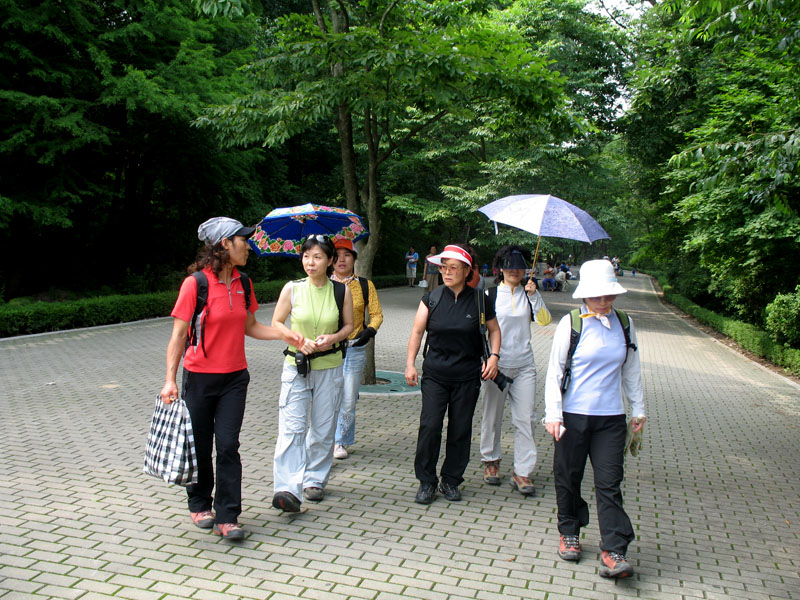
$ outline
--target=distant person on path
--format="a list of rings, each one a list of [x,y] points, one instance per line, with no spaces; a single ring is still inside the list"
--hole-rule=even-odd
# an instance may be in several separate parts
[[[242,467],[239,452],[239,436],[243,419],[249,376],[245,355],[244,335],[265,340],[282,340],[288,343],[299,343],[301,337],[293,332],[283,332],[257,322],[254,315],[259,307],[249,279],[246,289],[239,268],[246,263],[250,248],[246,240],[255,230],[231,218],[215,217],[200,225],[197,235],[206,247],[187,271],[192,274],[184,280],[173,312],[173,329],[168,346],[165,383],[159,396],[166,405],[178,398],[177,371],[183,354],[182,394],[191,417],[198,463],[198,482],[187,487],[189,512],[194,524],[229,539],[243,539],[246,531],[237,523],[241,508]],[[198,315],[198,280],[206,282],[207,298]],[[215,474],[211,449],[216,442],[216,495],[212,496],[215,484]]]
[[[348,447],[355,443],[355,428],[356,406],[362,375],[366,362],[367,343],[375,336],[383,321],[383,313],[374,282],[355,276],[354,265],[358,255],[351,240],[337,239],[334,243],[336,253],[331,280],[348,285],[353,301],[353,330],[347,341],[347,350],[343,364],[344,387],[341,405],[338,415],[333,457],[337,459],[345,459],[349,457]],[[369,320],[365,322],[365,312]]]
[[[430,262],[430,259],[437,254],[437,246],[431,246],[429,253],[425,258],[423,277],[427,284],[427,291],[431,291],[439,286],[439,277],[438,266]]]
[[[552,265],[548,263],[545,269],[543,274],[542,287],[543,291],[556,291],[555,270]]]
[[[520,246],[510,245],[499,249],[492,263],[499,268],[500,274],[496,281],[497,287],[489,289],[488,294],[493,298],[502,340],[498,368],[514,381],[502,391],[494,381],[483,381],[483,411],[480,448],[484,469],[484,481],[492,486],[501,484],[500,474],[502,421],[505,404],[508,399],[514,430],[514,459],[510,482],[512,487],[524,495],[532,495],[535,491],[531,478],[537,459],[537,452],[534,440],[534,403],[536,383],[536,369],[531,344],[531,324],[534,320],[540,327],[550,323],[551,316],[533,280],[522,283],[526,267],[530,260],[530,254]]]
[[[419,256],[412,245],[405,256],[406,266],[406,276],[409,283],[409,287],[414,287],[415,285],[417,266]]]
[[[424,356],[421,388],[422,403],[415,461],[415,474],[420,483],[415,499],[419,504],[430,504],[435,498],[437,488],[450,501],[461,500],[460,486],[469,460],[473,417],[480,389],[480,381],[496,377],[501,341],[493,304],[485,301],[485,318],[489,336],[491,353],[487,361],[482,363],[484,348],[479,319],[479,299],[484,295],[467,285],[467,279],[476,275],[470,270],[476,257],[469,247],[452,243],[432,260],[440,265],[445,286],[423,296],[417,311],[408,345],[405,378],[407,385],[416,386],[419,380],[415,362],[424,332],[428,332]],[[440,451],[445,413],[448,417],[446,455],[441,468],[441,482],[436,472]]]
[[[303,339],[287,349],[282,371],[279,401],[279,427],[274,456],[274,484],[273,507],[288,512],[299,512],[303,498],[317,502],[322,501],[332,465],[337,418],[343,394],[343,343],[353,330],[353,298],[347,286],[329,279],[335,255],[334,245],[326,235],[310,235],[301,247],[301,259],[307,278],[288,282],[283,288],[274,311],[272,325],[288,335],[290,331],[300,333]],[[340,312],[336,296],[343,292],[342,308]],[[285,324],[290,317],[291,331]]]
[[[625,556],[628,546],[635,536],[630,520],[623,507],[621,484],[623,477],[623,460],[627,429],[623,393],[630,406],[633,432],[641,430],[645,421],[642,381],[635,328],[629,319],[630,347],[626,341],[626,335],[618,312],[612,309],[617,295],[627,292],[617,281],[612,264],[606,260],[592,260],[583,264],[580,270],[580,282],[572,297],[584,300],[577,323],[580,333],[571,361],[571,367],[567,366],[573,322],[571,313],[564,316],[557,327],[551,349],[545,388],[545,427],[554,440],[554,472],[560,541],[558,553],[563,560],[577,561],[580,557],[580,528],[589,523],[588,505],[581,495],[581,484],[588,456],[593,468],[598,522],[601,538],[601,576],[619,578],[631,576],[634,569]],[[565,377],[567,388],[562,393]]]

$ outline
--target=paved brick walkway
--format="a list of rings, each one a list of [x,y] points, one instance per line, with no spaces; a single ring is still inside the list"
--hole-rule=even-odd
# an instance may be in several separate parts
[[[241,448],[244,462],[244,511],[240,519],[251,533],[245,542],[233,545],[190,525],[183,491],[141,474],[141,462],[154,396],[161,386],[170,319],[0,341],[0,394],[3,422],[0,461],[0,598],[254,598],[480,599],[549,598],[800,598],[800,387],[744,359],[663,308],[645,277],[625,277],[623,283],[632,290],[617,302],[638,324],[649,416],[643,453],[628,462],[623,494],[638,537],[629,550],[637,576],[615,583],[597,576],[599,550],[590,473],[585,482],[593,522],[583,532],[584,558],[578,565],[560,561],[555,554],[557,536],[551,468],[552,448],[540,427],[536,496],[525,500],[507,486],[484,486],[477,451],[478,418],[462,503],[449,503],[440,498],[427,508],[414,503],[413,459],[419,403],[415,395],[363,397],[359,405],[357,438],[352,457],[335,465],[325,501],[291,517],[272,510],[272,455],[275,439],[281,344],[247,341],[252,378]],[[380,292],[388,316],[378,338],[377,363],[380,370],[402,371],[410,326],[421,291],[401,288]],[[534,332],[536,361],[543,376],[555,322]],[[556,319],[577,303],[566,293],[544,294]],[[506,416],[504,450],[510,456],[511,424]],[[258,319],[269,321],[272,305],[262,308]],[[507,477],[511,461],[505,458],[501,469]],[[540,377],[538,414],[542,414]]]

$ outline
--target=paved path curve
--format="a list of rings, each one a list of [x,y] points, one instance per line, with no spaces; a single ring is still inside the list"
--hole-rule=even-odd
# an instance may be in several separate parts
[[[540,428],[535,498],[524,499],[507,486],[491,487],[483,485],[477,449],[478,418],[475,422],[472,460],[466,474],[463,503],[449,503],[440,498],[427,508],[414,503],[413,455],[420,402],[415,395],[361,398],[353,457],[335,464],[326,500],[293,517],[272,510],[272,454],[275,441],[280,344],[247,340],[252,379],[241,447],[244,465],[244,510],[241,519],[251,535],[237,546],[191,526],[182,491],[141,474],[142,453],[154,397],[161,385],[171,320],[159,319],[131,324],[0,340],[0,405],[3,425],[0,452],[0,599],[13,598],[226,598],[509,599],[522,598],[800,598],[800,387],[752,363],[686,323],[661,304],[646,277],[623,278],[631,291],[617,302],[637,323],[644,371],[648,417],[644,451],[628,463],[623,493],[638,537],[629,550],[638,574],[630,580],[610,582],[597,576],[599,548],[594,512],[583,537],[584,557],[578,565],[560,561],[555,554],[557,535],[551,464],[553,448]],[[378,369],[403,371],[408,334],[421,291],[400,287],[380,292],[387,315],[376,349]],[[533,330],[541,384],[556,320],[577,303],[564,293],[545,293],[554,324]],[[512,433],[509,416],[505,420],[504,453],[509,458]],[[258,319],[268,322],[273,305],[262,307]],[[584,491],[594,511],[590,474]],[[511,461],[506,457],[501,470],[507,477]],[[542,413],[540,384],[537,413]]]

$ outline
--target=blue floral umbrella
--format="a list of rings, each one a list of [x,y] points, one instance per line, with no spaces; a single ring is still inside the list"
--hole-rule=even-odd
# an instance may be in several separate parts
[[[503,223],[539,235],[533,264],[535,265],[541,236],[572,239],[591,243],[599,239],[610,239],[610,237],[600,224],[584,210],[557,197],[543,194],[529,194],[504,197],[477,209],[495,223],[495,232],[497,228],[497,223]]]
[[[287,256],[299,256],[302,244],[309,235],[320,234],[334,238],[343,238],[355,242],[370,235],[360,216],[346,209],[312,204],[275,209],[265,216],[248,242],[255,252],[260,256],[280,255]]]

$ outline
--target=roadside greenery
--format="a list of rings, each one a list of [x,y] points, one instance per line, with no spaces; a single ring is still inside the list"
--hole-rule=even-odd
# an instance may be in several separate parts
[[[0,337],[7,337],[78,328],[112,324],[169,316],[175,304],[178,295],[176,291],[146,294],[114,295],[63,302],[35,302],[18,305],[10,304],[0,305]],[[253,288],[260,305],[276,301],[285,281],[254,282]],[[407,281],[403,275],[396,276],[380,276],[372,279],[377,288],[403,285]]]

